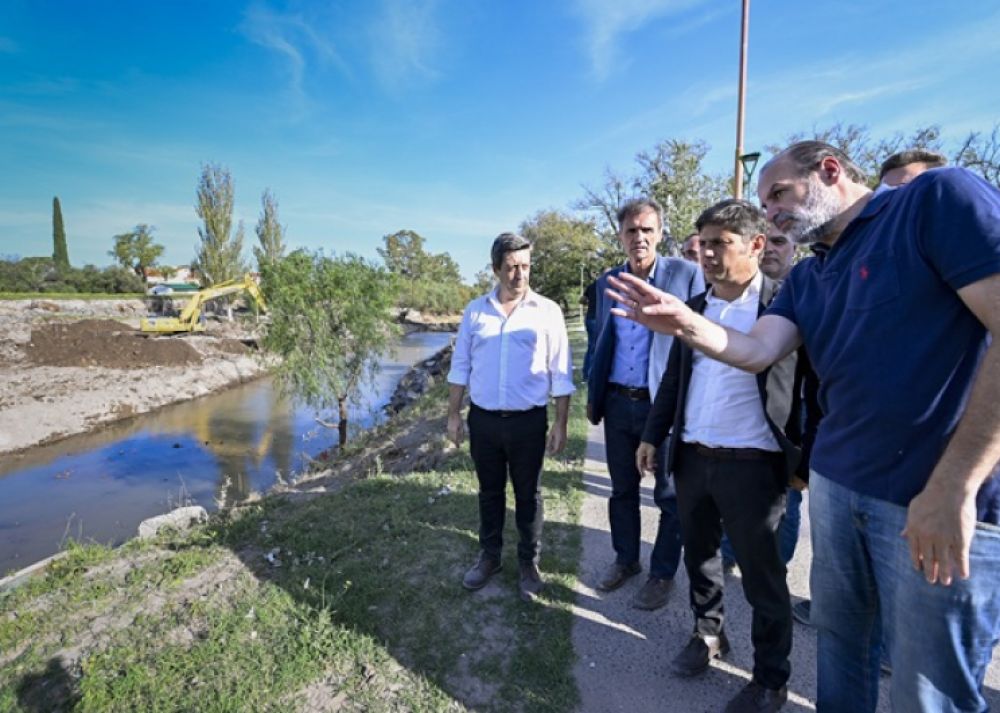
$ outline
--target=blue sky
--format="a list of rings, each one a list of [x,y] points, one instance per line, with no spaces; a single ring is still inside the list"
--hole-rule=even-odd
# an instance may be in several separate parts
[[[0,256],[51,254],[51,200],[60,196],[73,264],[109,264],[113,236],[141,222],[153,224],[169,265],[190,262],[198,239],[193,196],[202,163],[218,162],[232,170],[248,255],[264,189],[274,192],[290,246],[375,257],[383,235],[403,229],[417,230],[433,252],[449,251],[469,278],[486,264],[491,239],[542,209],[566,209],[582,195],[581,184],[599,185],[606,166],[629,173],[635,154],[666,138],[701,139],[713,146],[708,165],[713,172],[728,171],[734,149],[740,0],[386,0],[303,2],[3,0],[0,17]],[[1000,7],[993,2],[909,0],[814,2],[756,0],[751,9],[746,151],[781,142],[789,134],[842,121],[868,125],[876,137],[937,122],[950,142],[1000,121]]]

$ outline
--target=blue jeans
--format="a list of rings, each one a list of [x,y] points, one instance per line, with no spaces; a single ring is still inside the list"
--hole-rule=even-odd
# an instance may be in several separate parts
[[[783,563],[787,565],[793,557],[800,531],[802,494],[799,490],[789,487],[786,491],[786,508],[779,524],[777,532],[780,556]],[[724,563],[736,563],[736,557],[731,544],[727,535],[724,535],[720,547]]]
[[[650,408],[649,400],[634,400],[613,391],[606,396],[604,423],[606,458],[613,489],[608,506],[611,535],[617,564],[629,566],[638,562],[640,553],[641,525],[640,511],[641,497],[640,491],[641,475],[635,465],[635,457]],[[676,496],[670,493],[665,471],[666,441],[657,451],[657,467],[654,473],[653,498],[660,511],[659,523],[651,555],[649,576],[667,579],[673,578],[680,563],[681,537]]]
[[[856,713],[876,710],[879,679],[879,657],[884,640],[892,661],[891,698],[893,710],[906,713],[979,712],[989,710],[981,691],[1000,622],[1000,527],[978,523],[970,553],[971,577],[967,580],[955,579],[950,586],[930,585],[911,563],[908,541],[900,535],[906,520],[907,508],[854,492],[814,472],[810,475],[810,514],[813,555],[811,574],[812,604],[810,618],[817,631],[818,713]]]

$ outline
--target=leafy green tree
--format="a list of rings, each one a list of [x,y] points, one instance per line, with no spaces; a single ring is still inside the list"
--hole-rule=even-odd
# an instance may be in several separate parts
[[[427,254],[424,248],[424,238],[414,231],[408,230],[402,230],[382,237],[386,247],[377,249],[388,270],[406,279],[416,279],[422,276],[421,273]]]
[[[396,330],[390,309],[396,301],[397,279],[387,271],[351,254],[336,259],[298,249],[278,262],[263,264],[263,277],[268,287],[267,299],[271,317],[263,341],[264,348],[282,357],[277,372],[281,384],[312,407],[322,410],[337,406],[339,417],[339,435],[341,446],[347,441],[348,403],[358,400],[363,386],[371,382],[377,372],[380,357],[391,349]]]
[[[475,277],[475,281],[473,286],[475,295],[481,295],[486,293],[493,289],[496,285],[496,279],[491,265],[487,265],[485,268],[476,273]]]
[[[53,197],[53,260],[57,269],[66,269],[70,267],[67,244],[60,202],[58,197]]]
[[[519,232],[532,243],[532,264],[530,283],[533,289],[555,301],[565,310],[578,304],[583,288],[600,273],[603,266],[598,255],[600,240],[592,222],[575,218],[553,210],[540,212],[520,225]]]
[[[204,286],[240,277],[247,270],[242,256],[244,233],[242,221],[233,232],[234,185],[229,170],[221,165],[209,163],[203,166],[196,193],[196,212],[204,225],[197,230],[201,241],[196,248],[195,268],[201,273]]]
[[[130,231],[114,236],[114,247],[109,253],[121,267],[132,270],[138,277],[145,279],[145,269],[154,266],[164,250],[164,246],[153,242],[152,234],[155,228],[147,224],[138,224]]]
[[[606,168],[604,184],[597,189],[584,186],[585,196],[573,206],[596,218],[598,233],[601,239],[601,260],[604,267],[624,261],[618,238],[619,227],[616,216],[618,208],[629,199],[643,196],[655,198],[664,209],[664,238],[659,247],[663,253],[676,256],[680,251],[680,243],[693,230],[694,222],[702,211],[725,196],[727,192],[725,178],[708,174],[703,165],[710,148],[707,143],[668,139],[657,144],[652,150],[639,152],[636,157],[637,171],[632,177],[627,177]]]
[[[668,238],[661,243],[661,249],[668,254],[678,256],[680,244],[693,230],[698,216],[707,208],[728,195],[727,184],[724,178],[707,174],[703,164],[710,148],[707,143],[700,141],[694,143],[672,139],[658,143],[652,150],[640,152],[636,158],[641,170],[637,186],[643,194],[655,198],[664,209],[664,232]]]
[[[461,275],[457,264],[448,253],[430,254],[424,247],[425,239],[413,230],[403,230],[382,237],[386,247],[377,249],[385,264],[387,269],[405,279],[424,279],[436,281],[461,281]]]
[[[265,190],[261,196],[262,210],[255,229],[260,246],[254,246],[253,250],[258,264],[258,270],[265,263],[274,264],[283,257],[286,247],[284,241],[285,228],[278,222],[278,203],[269,190]]]

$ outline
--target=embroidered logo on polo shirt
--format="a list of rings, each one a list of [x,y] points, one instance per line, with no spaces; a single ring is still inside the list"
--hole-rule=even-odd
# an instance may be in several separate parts
[[[867,280],[870,274],[867,265],[862,265],[859,270],[859,275],[862,280]]]

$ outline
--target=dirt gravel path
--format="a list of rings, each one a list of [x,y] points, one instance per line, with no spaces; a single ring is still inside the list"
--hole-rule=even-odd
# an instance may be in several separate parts
[[[586,495],[581,514],[582,550],[572,642],[578,657],[574,672],[581,698],[580,713],[663,713],[668,710],[689,713],[722,711],[727,703],[750,679],[752,652],[750,645],[750,609],[743,595],[738,574],[727,578],[725,595],[726,627],[733,649],[724,661],[716,661],[704,675],[693,679],[678,679],[669,672],[670,661],[688,640],[694,625],[688,603],[688,581],[682,562],[669,603],[658,611],[646,612],[631,608],[630,601],[645,579],[643,574],[633,578],[617,591],[605,594],[594,589],[601,573],[613,559],[607,515],[607,497],[611,489],[604,456],[603,427],[590,427],[584,473]],[[783,711],[815,711],[815,632],[795,623],[789,702]],[[788,582],[794,601],[809,595],[808,572],[811,559],[807,493],[803,503],[802,526],[798,547],[789,568]],[[650,549],[655,532],[656,514],[649,479],[643,489],[643,537],[642,564],[647,569]],[[993,709],[1000,709],[1000,668],[995,655],[986,678],[987,699]],[[890,712],[888,677],[882,676],[879,712]]]

